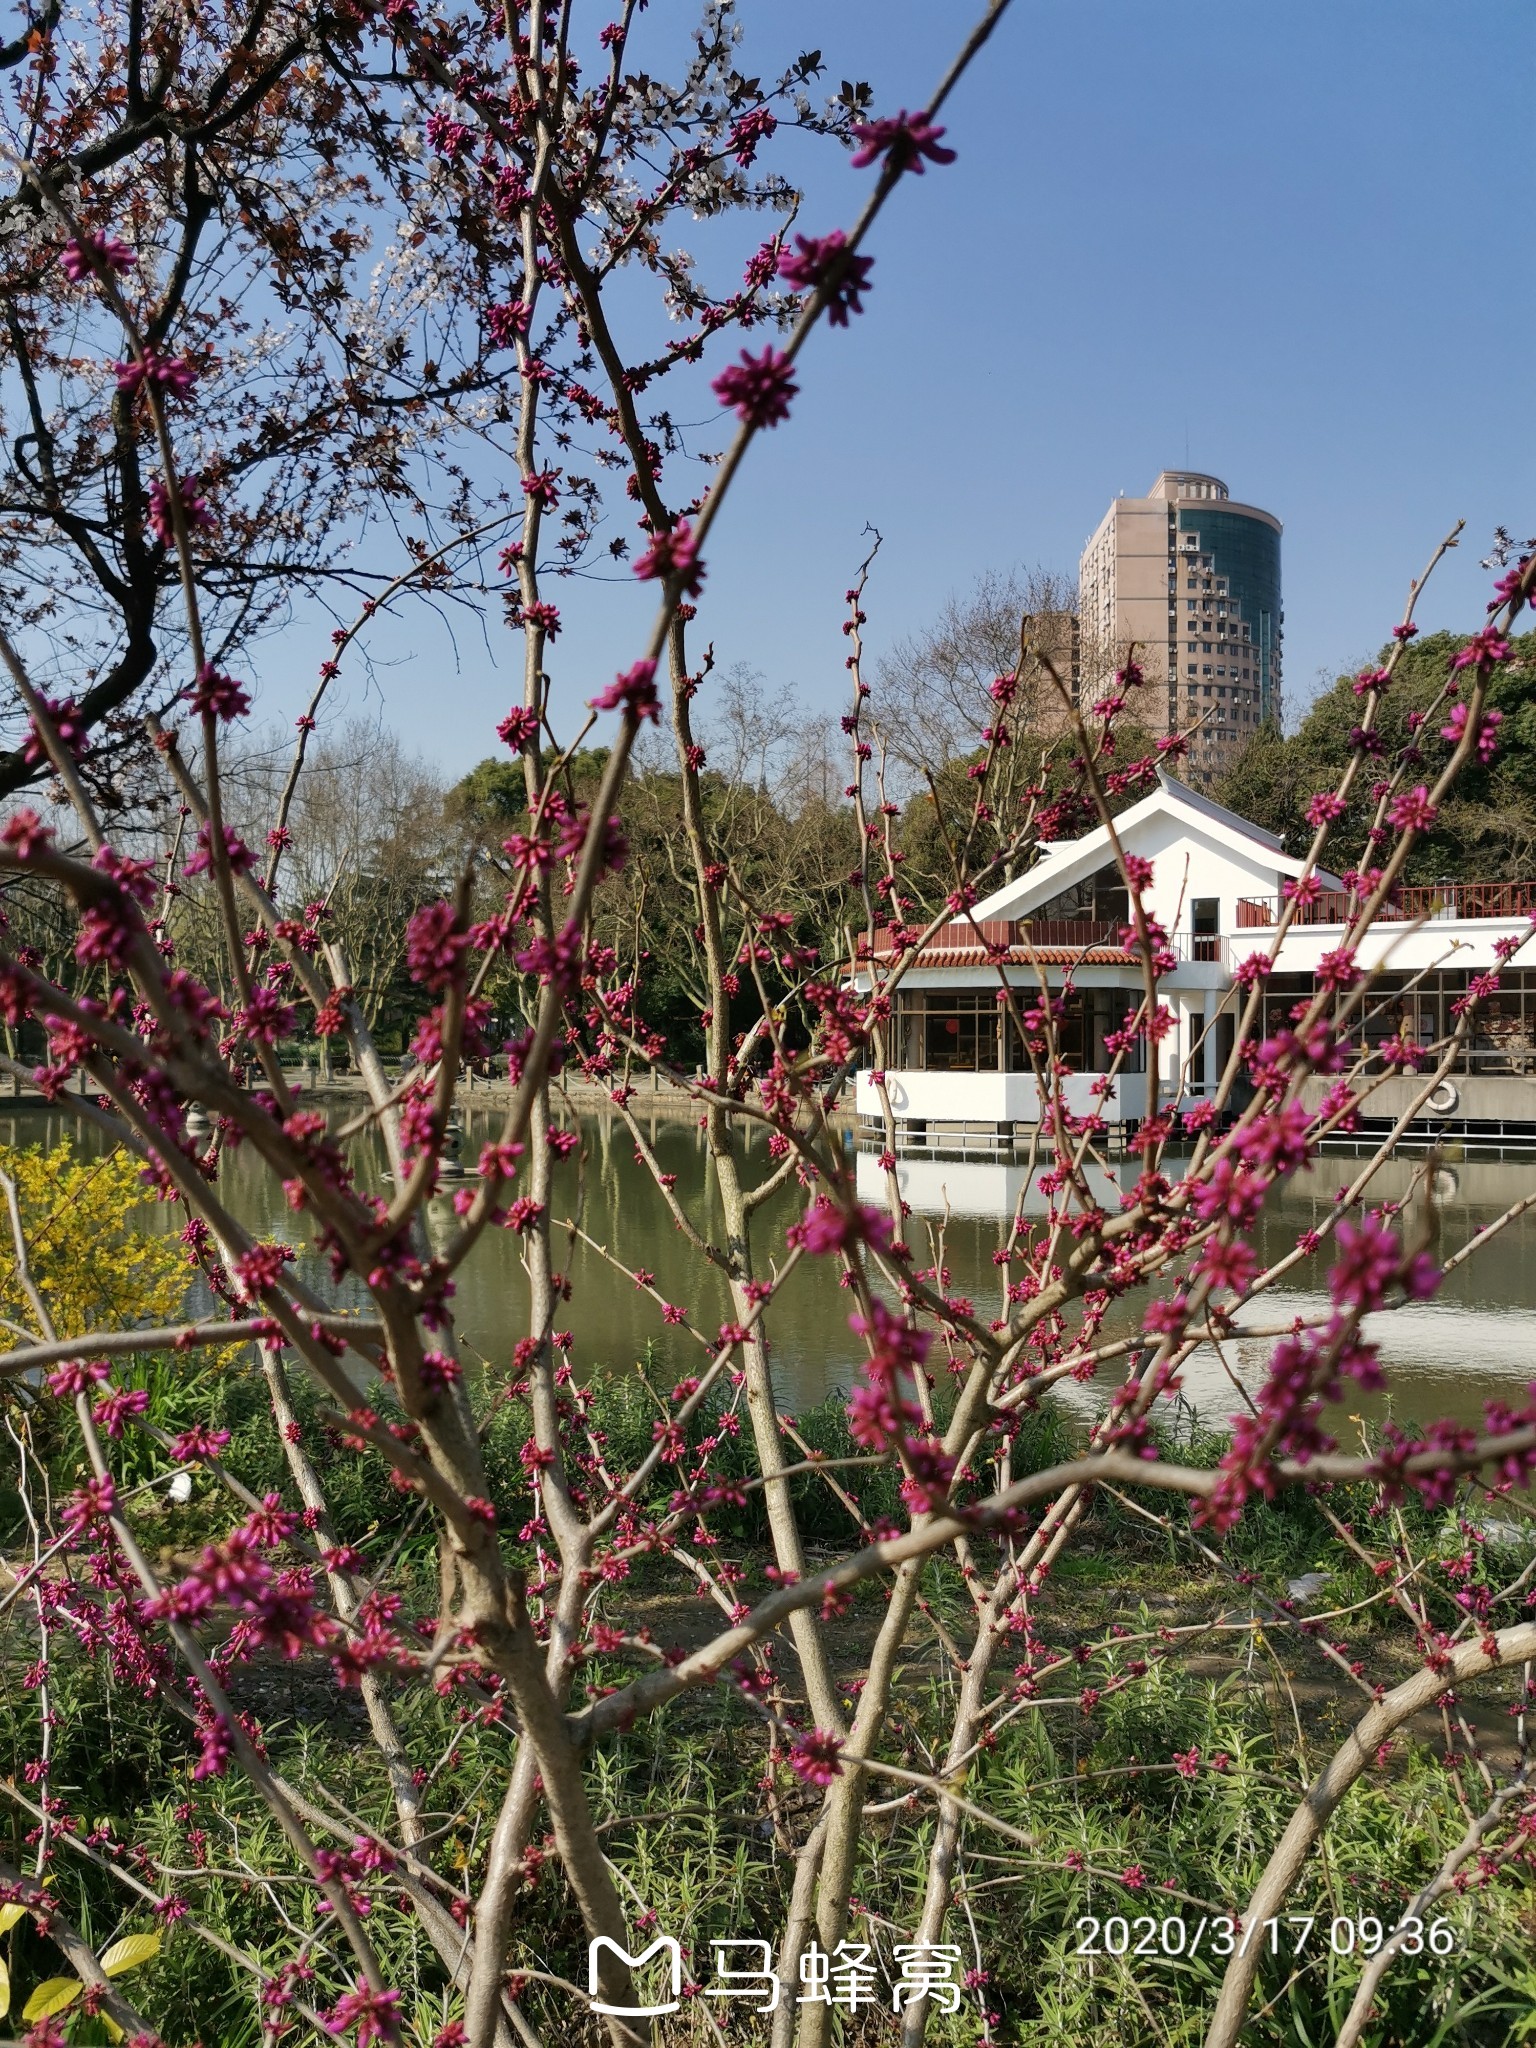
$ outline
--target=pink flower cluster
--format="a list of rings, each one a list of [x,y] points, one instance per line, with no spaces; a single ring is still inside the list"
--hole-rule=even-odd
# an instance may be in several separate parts
[[[743,350],[739,363],[729,366],[714,379],[711,387],[722,405],[732,409],[743,423],[753,429],[772,427],[788,417],[791,402],[797,391],[789,358],[769,345],[758,358]]]

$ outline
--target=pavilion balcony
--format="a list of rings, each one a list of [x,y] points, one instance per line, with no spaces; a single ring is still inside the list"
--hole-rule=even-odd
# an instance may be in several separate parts
[[[1398,888],[1375,914],[1375,921],[1406,922],[1427,919],[1483,920],[1527,917],[1536,911],[1536,881],[1483,882],[1449,881]],[[1312,900],[1294,905],[1291,926],[1343,926],[1351,922],[1359,910],[1359,899],[1344,891],[1324,891]],[[1240,899],[1237,904],[1237,928],[1246,931],[1274,927],[1287,905],[1281,896],[1260,896]]]

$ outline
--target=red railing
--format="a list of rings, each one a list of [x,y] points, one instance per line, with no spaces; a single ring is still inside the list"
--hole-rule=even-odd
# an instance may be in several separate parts
[[[1036,946],[1073,947],[1110,946],[1119,949],[1124,926],[1121,920],[1052,919],[1032,918],[1017,921],[1015,944]]]
[[[1429,917],[1476,919],[1522,917],[1536,911],[1536,881],[1494,882],[1453,882],[1403,887],[1376,914],[1379,921],[1406,921]],[[1313,900],[1297,905],[1292,922],[1297,925],[1338,925],[1350,922],[1359,904],[1344,891],[1324,891]],[[1274,926],[1284,902],[1280,897],[1257,897],[1237,901],[1237,928],[1241,930]]]
[[[975,950],[979,947],[1022,948],[1026,946],[1059,948],[1120,947],[1122,925],[1116,920],[1061,919],[972,920],[950,919],[935,932],[925,951]],[[889,956],[893,950],[889,926],[881,926],[876,929],[875,946],[876,955]]]

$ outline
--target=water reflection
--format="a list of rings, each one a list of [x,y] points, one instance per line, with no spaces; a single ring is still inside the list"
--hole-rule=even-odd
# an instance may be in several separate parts
[[[1405,1420],[1447,1413],[1476,1420],[1485,1397],[1508,1398],[1536,1376],[1536,1213],[1522,1217],[1448,1279],[1438,1299],[1375,1318],[1369,1333],[1393,1369],[1393,1403]],[[665,1299],[686,1304],[696,1327],[711,1333],[729,1313],[725,1288],[683,1240],[619,1118],[585,1119],[582,1150],[556,1172],[554,1216],[574,1220],[632,1269],[646,1269]],[[1000,1275],[992,1259],[1022,1196],[1027,1215],[1045,1206],[1022,1166],[913,1160],[900,1167],[901,1188],[919,1226],[941,1239],[952,1292],[967,1295],[984,1316],[1000,1306]],[[663,1320],[658,1305],[591,1246],[562,1234],[556,1262],[569,1273],[573,1294],[561,1321],[573,1333],[576,1369],[623,1368],[654,1346],[659,1374],[679,1375],[696,1367],[699,1349]],[[802,1405],[850,1383],[860,1354],[847,1325],[847,1301],[829,1261],[805,1261],[789,1278],[770,1315],[775,1368],[788,1399]],[[527,1290],[516,1233],[486,1232],[459,1276],[455,1307],[462,1335],[499,1371],[525,1328]],[[1464,1161],[1438,1170],[1433,1218],[1445,1249],[1462,1244],[1533,1186],[1532,1162]],[[1329,1155],[1273,1198],[1256,1228],[1256,1250],[1268,1264],[1331,1212],[1337,1193],[1358,1173],[1358,1161]],[[692,1224],[708,1239],[721,1235],[720,1207],[701,1135],[692,1124],[657,1117],[646,1133]],[[1261,1375],[1269,1340],[1238,1336],[1218,1353],[1209,1346],[1192,1360],[1184,1378],[1187,1398],[1214,1421],[1239,1405],[1229,1374],[1251,1387]],[[253,1155],[238,1150],[223,1164],[219,1193],[242,1222],[263,1235],[297,1241],[299,1233],[278,1187]],[[22,1104],[0,1118],[0,1143],[51,1144],[66,1136],[89,1152],[100,1148],[100,1135],[66,1111]],[[1325,1306],[1324,1272],[1311,1261],[1288,1272],[1285,1286],[1248,1313],[1268,1323],[1319,1313]],[[755,1226],[763,1266],[783,1256],[784,1230],[798,1216],[801,1199],[793,1188],[778,1192],[760,1211]],[[1405,1159],[1385,1167],[1373,1185],[1374,1199],[1406,1200],[1416,1168]],[[463,1154],[471,1162],[494,1128],[490,1111],[468,1110]],[[372,1141],[360,1141],[353,1156],[360,1179],[382,1188],[384,1160]],[[746,1137],[743,1165],[750,1180],[771,1169],[761,1136]],[[428,1229],[443,1244],[455,1221],[446,1199],[433,1204]],[[1086,1410],[1099,1406],[1106,1388],[1069,1386],[1061,1396]],[[880,1177],[872,1157],[857,1162],[860,1192],[877,1198]],[[1117,1175],[1095,1171],[1095,1192],[1110,1207],[1119,1206]],[[1413,1198],[1403,1219],[1411,1236],[1425,1220],[1422,1196]],[[172,1223],[170,1213],[147,1205],[146,1219]],[[1381,1405],[1352,1399],[1348,1406],[1369,1413]]]
[[[1390,1408],[1402,1419],[1427,1419],[1446,1414],[1479,1421],[1485,1398],[1508,1399],[1536,1379],[1536,1213],[1524,1214],[1447,1278],[1433,1302],[1413,1303],[1366,1319],[1366,1333],[1391,1369]],[[1037,1169],[996,1163],[913,1160],[900,1163],[897,1174],[904,1201],[933,1227],[942,1219],[946,1252],[959,1288],[969,1275],[983,1295],[989,1289],[979,1275],[1020,1203],[1027,1218],[1046,1212]],[[1411,1242],[1428,1227],[1442,1256],[1466,1242],[1536,1187],[1536,1163],[1523,1160],[1475,1160],[1437,1166],[1427,1205],[1418,1160],[1391,1161],[1371,1179],[1370,1200],[1402,1203],[1401,1226]],[[1183,1369],[1184,1399],[1202,1415],[1223,1418],[1242,1404],[1238,1387],[1255,1388],[1263,1377],[1273,1338],[1240,1336],[1242,1324],[1267,1327],[1327,1313],[1326,1254],[1291,1268],[1284,1286],[1257,1298],[1239,1319],[1239,1334],[1226,1344],[1201,1346]],[[1292,1249],[1303,1232],[1323,1225],[1362,1167],[1359,1159],[1329,1153],[1278,1191],[1265,1207],[1254,1235],[1255,1250],[1266,1267]],[[1110,1209],[1138,1171],[1135,1160],[1092,1172],[1092,1192]],[[1066,1384],[1059,1398],[1084,1413],[1097,1412],[1106,1394],[1104,1386]],[[875,1200],[883,1178],[873,1157],[861,1155],[858,1164],[860,1193]],[[1383,1397],[1352,1396],[1348,1409],[1379,1418],[1388,1404]]]

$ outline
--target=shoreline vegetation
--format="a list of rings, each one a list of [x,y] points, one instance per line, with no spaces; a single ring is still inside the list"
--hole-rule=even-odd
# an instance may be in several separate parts
[[[1014,1696],[1001,1658],[992,1731],[951,1786],[969,1803],[959,1907],[967,1956],[1011,2044],[1090,2038],[1195,2043],[1222,1973],[1220,1956],[1179,1954],[1198,1923],[1239,1913],[1297,1796],[1382,1691],[1421,1668],[1422,1634],[1353,1547],[1353,1522],[1380,1523],[1371,1489],[1294,1490],[1254,1507],[1217,1553],[1164,1493],[1099,1489],[1070,1548],[1041,1579],[1020,1644],[1048,1636],[1053,1658]],[[619,1880],[684,1947],[693,1982],[718,1939],[757,1938],[785,1908],[785,1860],[813,1794],[775,1747],[765,1768],[757,1712],[730,1688],[689,1694],[594,1757],[596,1819]],[[1286,1904],[1334,1932],[1304,1971],[1265,1962],[1244,2041],[1281,2047],[1341,2017],[1377,1924],[1389,1929],[1457,1843],[1460,1785],[1447,1800],[1445,1714],[1459,1717],[1476,1757],[1507,1770],[1523,1737],[1496,1677],[1404,1721],[1345,1800],[1324,1856]],[[266,1825],[258,1805],[226,1782],[212,1801],[197,1776],[198,1741],[100,1663],[56,1638],[49,1659],[56,1778],[109,1832],[125,1786],[151,1776],[164,1786],[138,1864],[157,1898],[195,1892],[197,1924],[240,1948],[259,1941],[248,1866]],[[893,1943],[916,1910],[932,1818],[917,1788],[935,1783],[969,1597],[954,1558],[932,1560],[903,1647],[903,1704],[862,1831],[853,1928],[891,1975]],[[1493,1883],[1464,1898],[1453,1883],[1436,1909],[1450,1953],[1400,1959],[1387,1978],[1378,2040],[1511,2040],[1531,1997],[1530,1904],[1520,1887]],[[371,1824],[367,1717],[357,1693],[333,1688],[325,1655],[299,1647],[254,1653],[228,1674],[232,1701],[261,1727],[269,1763],[285,1778],[323,1786],[330,1815],[350,1830]],[[430,1631],[436,1579],[415,1504],[352,1452],[307,1381],[294,1385],[295,1423],[325,1479],[336,1538],[396,1564],[397,1625]],[[1454,1622],[1457,1586],[1536,1579],[1536,1521],[1408,1500],[1392,1511],[1403,1582],[1418,1585],[1428,1626]],[[452,1845],[446,1868],[472,1870],[483,1849],[483,1788],[505,1755],[506,1733],[471,1680],[446,1682],[410,1707],[413,1736],[440,1759],[421,1791],[432,1836]],[[135,1365],[150,1428],[173,1435],[193,1413],[231,1434],[220,1463],[275,1500],[285,1481],[260,1370],[238,1353],[187,1378],[152,1354]],[[900,1508],[894,1473],[862,1469],[857,1516],[843,1488],[861,1453],[837,1395],[785,1421],[802,1453],[793,1489],[809,1574]],[[717,1626],[689,1578],[686,1540],[635,1558],[625,1580],[622,1638],[584,1660],[572,1711],[654,1656],[690,1651]],[[245,1975],[161,1913],[168,1938],[134,1978],[138,2003],[221,2048],[260,2043]],[[17,1576],[29,1559],[23,1508],[7,1477],[0,1492],[5,1571],[0,1591],[0,1792],[24,1841],[37,1810],[19,1765],[35,1742],[39,1702]],[[719,1422],[729,1398],[705,1405],[689,1425],[690,1444],[714,1437],[711,1478],[739,1503],[710,1519],[710,1569],[750,1601],[776,1577],[769,1529],[747,1451]],[[527,2012],[574,2044],[602,2039],[557,1989],[582,1978],[586,1937],[534,1844],[517,1905],[548,1982],[527,1982]],[[532,1417],[516,1391],[492,1403],[484,1447],[507,1566],[535,1591],[543,1568],[522,1452]],[[655,1354],[585,1386],[582,1426],[618,1470],[637,1465],[666,1404]],[[162,1574],[174,1580],[221,1538],[224,1512],[210,1471],[194,1464],[189,1500],[149,1493],[136,1523]],[[866,1583],[827,1628],[832,1673],[849,1709],[866,1681],[886,1596]],[[133,1905],[72,1833],[54,1854],[54,1886],[81,1922],[104,1929]],[[1048,1467],[1081,1446],[1083,1428],[1048,1404],[1019,1420],[1014,1470]],[[695,1996],[666,2025],[668,2045],[758,2039],[744,2018],[720,2020]],[[39,1409],[33,1446],[56,1493],[75,1484],[74,1453]],[[1215,1464],[1224,1440],[1193,1423],[1161,1447],[1184,1463]],[[44,1944],[19,1927],[11,1939],[10,1976],[26,1987],[44,1970]],[[805,1698],[792,1654],[773,1665],[773,1704],[793,1720]],[[438,1968],[418,1952],[408,1963],[417,2009],[432,2010]],[[969,2042],[975,2018],[933,2013],[932,2039]],[[857,2006],[844,2020],[848,2044],[886,2038]],[[214,1654],[240,1627],[232,1609],[210,1619]],[[1141,1958],[1112,1949],[1122,1919],[1143,1945]],[[316,1902],[295,1897],[288,1908],[305,1927]],[[1426,2011],[1444,2017],[1444,2035],[1420,2031]]]

